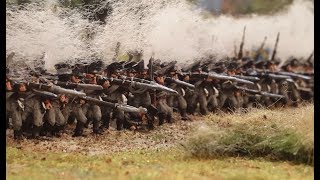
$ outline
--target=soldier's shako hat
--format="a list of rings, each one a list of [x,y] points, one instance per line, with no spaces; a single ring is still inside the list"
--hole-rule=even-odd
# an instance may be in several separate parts
[[[202,68],[202,71],[205,72],[209,72],[210,70],[210,69],[208,65],[204,65]]]
[[[120,70],[122,67],[122,65],[118,62],[114,62],[110,64],[109,64],[106,69],[107,69],[107,70],[110,74],[120,72]]]
[[[74,68],[74,66],[69,65],[71,64],[63,63],[58,63],[60,64],[56,64],[55,67],[57,71],[58,79],[60,81],[65,82],[69,81],[71,76],[74,75],[80,77],[84,76],[83,75],[83,72],[78,69],[79,68]]]
[[[85,73],[92,74],[97,74],[101,72],[104,66],[104,64],[102,60],[98,60],[98,61],[93,62],[90,64],[89,64],[87,68],[87,72]]]
[[[312,67],[313,69],[314,66],[312,62],[308,61],[305,62],[301,64],[305,67]]]
[[[294,58],[291,60],[290,59],[290,64],[292,67],[296,67],[300,65],[300,61],[299,63],[298,59]]]
[[[157,76],[159,72],[162,68],[161,67],[161,62],[158,58],[157,60],[153,62],[153,71],[154,75],[156,75]],[[150,66],[148,63],[149,67],[150,69]]]
[[[249,60],[241,66],[245,69],[252,68],[254,65],[254,61],[253,60]]]
[[[86,63],[79,63],[75,64],[72,68],[73,68],[72,70],[72,74],[79,76],[83,76],[83,73],[86,73],[86,68],[87,70],[88,64]]]
[[[190,71],[191,69],[191,73],[192,72],[201,70],[201,67],[200,62],[191,67]]]
[[[242,57],[241,61],[244,63],[248,63],[246,62],[253,60],[248,57]]]
[[[275,65],[276,64],[275,61],[268,60],[267,62],[266,60],[265,66],[268,67],[271,65]]]
[[[54,66],[57,72],[57,75],[70,74],[68,75],[72,74],[72,72],[71,65],[70,65],[66,63],[59,63],[55,65]]]
[[[239,66],[238,65],[236,62],[232,62],[228,64],[230,65],[227,66],[227,70],[232,71],[236,70],[236,68],[237,70]]]
[[[29,75],[32,76],[36,77],[40,77],[42,75],[38,72],[34,71],[30,71]]]
[[[169,73],[170,72],[175,71],[175,66],[177,62],[178,61],[173,61],[164,63],[162,64],[166,65],[161,68],[162,69],[157,70],[157,75],[164,75]]]
[[[265,67],[265,61],[259,61],[255,63],[255,67],[259,69],[264,69]]]

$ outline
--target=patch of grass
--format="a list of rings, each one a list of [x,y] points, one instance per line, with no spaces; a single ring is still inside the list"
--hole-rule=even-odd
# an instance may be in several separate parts
[[[288,109],[272,110],[262,109],[256,110],[247,114],[234,114],[219,116],[211,115],[208,119],[208,125],[199,129],[195,136],[191,138],[183,145],[184,149],[195,157],[205,158],[225,156],[265,157],[274,160],[285,160],[313,165],[313,152],[314,148],[313,144],[314,140],[313,135],[314,130],[313,125],[314,118],[313,116],[314,108],[312,104],[305,107],[294,109]]]
[[[207,159],[199,159],[191,158],[185,155],[183,150],[175,148],[175,149],[152,151],[138,151],[124,152],[107,155],[89,156],[73,153],[54,153],[34,152],[7,147],[7,179],[300,179],[313,179],[313,167],[309,166],[292,164],[285,162],[270,162],[259,159],[254,160],[243,158]]]

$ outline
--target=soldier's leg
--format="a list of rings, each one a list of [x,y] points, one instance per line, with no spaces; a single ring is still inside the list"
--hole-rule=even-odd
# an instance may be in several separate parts
[[[50,108],[52,109],[46,110],[48,111],[44,114],[43,121],[44,122],[42,127],[41,130],[40,135],[43,136],[50,136],[50,138],[53,134],[54,126],[56,122],[55,111],[55,107]]]
[[[160,99],[157,103],[158,114],[159,122],[159,126],[163,124],[166,117],[166,110],[163,103],[163,99]]]
[[[64,128],[67,122],[67,121],[63,115],[60,109],[59,108],[55,108],[55,111],[56,123],[54,127],[54,131],[53,132],[55,136],[59,137],[61,136],[60,133]]]
[[[182,120],[188,120],[187,111],[186,112],[187,107],[187,103],[183,96],[181,95],[180,95],[177,97],[178,101],[179,110],[181,117]]]
[[[7,99],[6,104],[6,128],[7,130],[10,126],[9,118],[11,117],[10,111],[11,112],[10,108],[11,100]]]
[[[165,109],[166,119],[168,123],[173,123],[172,117],[173,111],[172,107],[169,107],[167,104],[166,99],[163,99],[163,105]]]
[[[167,104],[171,107],[173,107],[173,100],[176,98],[172,95],[170,95],[167,99]]]
[[[218,101],[216,96],[215,95],[211,95],[210,97],[209,95],[208,101],[207,99],[208,103],[208,104],[207,108],[208,106],[208,111],[212,112],[216,112],[216,111],[218,107]]]
[[[189,102],[188,103],[188,110],[187,110],[190,114],[194,114],[196,110],[197,104],[198,94],[194,93],[191,98]]]
[[[111,115],[111,111],[112,109],[105,107],[101,107],[102,115],[101,120],[102,118],[102,123],[101,127],[102,129],[104,128],[109,129],[111,116],[110,113]]]
[[[203,115],[207,115],[209,112],[207,108],[207,100],[205,95],[203,94],[199,94],[199,99],[200,109],[200,113]]]
[[[301,100],[299,91],[294,87],[291,87],[291,91],[290,96],[291,94],[290,99],[291,97],[293,104],[292,102],[292,106],[297,107],[298,107],[299,104]]]
[[[40,100],[35,99],[34,101],[33,112],[33,138],[38,138],[40,134],[39,134],[41,130],[43,124],[43,120],[44,114],[45,112],[43,108]]]
[[[91,122],[93,122],[92,115],[92,107],[93,105],[89,103],[87,103],[81,106],[82,110],[82,111],[85,115],[87,118],[87,120],[85,124],[85,128],[89,128],[88,127]]]
[[[81,104],[74,104],[73,111],[74,114],[77,120],[77,124],[73,135],[74,137],[83,136],[83,130],[84,126],[87,121],[87,119],[80,105]]]
[[[17,103],[13,102],[12,102],[10,106],[12,118],[12,122],[14,133],[14,138],[17,139],[21,139],[22,137],[22,133],[21,129],[22,125],[22,119],[21,115],[22,113],[20,109],[19,110],[19,105]]]
[[[219,103],[219,108],[222,109],[224,105],[226,100],[227,100],[227,95],[225,94],[220,94],[219,97],[219,101],[220,105]]]
[[[100,127],[101,125],[101,121],[102,115],[100,107],[97,105],[93,105],[92,107],[93,125],[93,133],[98,134],[102,134],[102,131]]]
[[[237,108],[243,108],[244,104],[243,96],[241,94],[237,96],[236,95],[237,103]]]
[[[229,104],[229,108],[234,111],[240,108],[240,107],[238,103],[237,97],[234,95],[229,95],[228,98],[230,102]]]
[[[123,124],[125,119],[123,118],[125,118],[124,113],[123,111],[120,111],[116,109],[113,114],[114,114],[114,116],[116,119],[117,130],[119,131],[123,129]]]

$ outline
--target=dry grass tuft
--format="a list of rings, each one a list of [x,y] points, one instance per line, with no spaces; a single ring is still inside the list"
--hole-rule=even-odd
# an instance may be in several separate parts
[[[314,106],[310,104],[306,106],[298,108],[285,108],[276,110],[260,109],[255,109],[248,113],[238,113],[218,115],[211,115],[207,117],[207,124],[199,127],[194,134],[183,146],[186,151],[195,157],[205,158],[231,156],[265,157],[274,160],[287,160],[299,163],[313,164],[314,136]]]

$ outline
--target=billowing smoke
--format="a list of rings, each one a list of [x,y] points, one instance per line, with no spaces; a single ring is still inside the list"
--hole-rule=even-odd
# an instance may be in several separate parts
[[[314,17],[313,2],[297,0],[285,10],[271,16],[262,16],[254,15],[238,18],[223,15],[218,17],[213,17],[204,16],[204,11],[189,3],[179,0],[146,0],[136,1],[122,0],[111,3],[112,11],[105,24],[101,25],[90,21],[84,18],[79,11],[58,7],[54,0],[41,3],[26,5],[20,8],[7,6],[6,28],[7,52],[15,52],[15,59],[27,61],[36,59],[45,54],[46,67],[51,68],[57,62],[79,58],[86,59],[94,54],[103,58],[106,62],[110,62],[113,56],[117,42],[121,42],[120,55],[132,50],[143,50],[145,61],[154,53],[155,58],[159,58],[165,61],[174,60],[185,62],[209,54],[215,54],[221,56],[232,56],[234,51],[234,43],[239,47],[243,28],[246,24],[246,37],[244,50],[249,50],[260,45],[264,37],[269,37],[265,45],[273,49],[277,33],[281,32],[277,57],[285,59],[290,56],[307,57],[313,49],[314,39]]]

